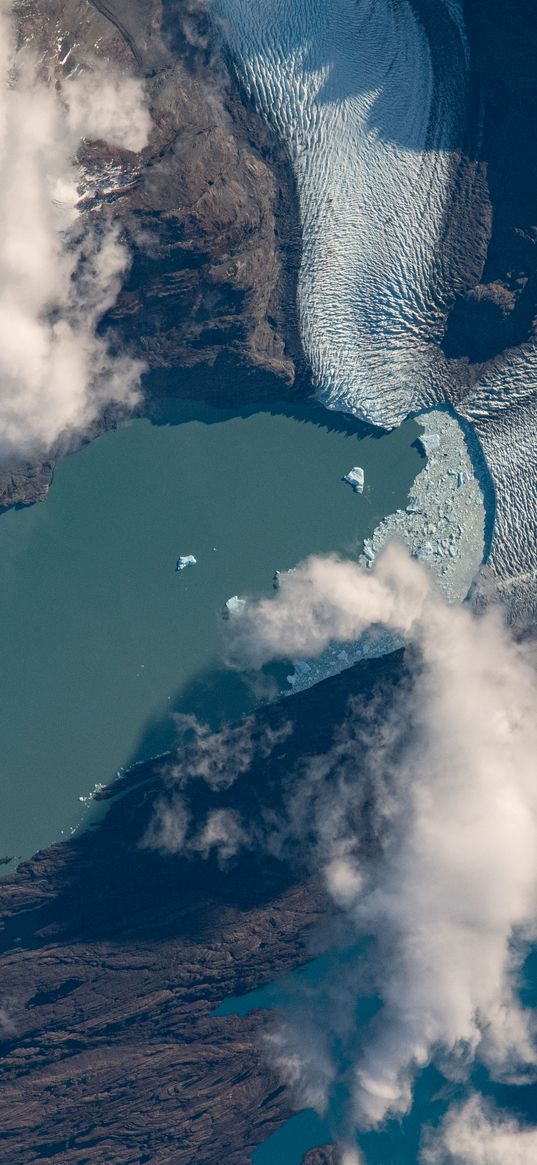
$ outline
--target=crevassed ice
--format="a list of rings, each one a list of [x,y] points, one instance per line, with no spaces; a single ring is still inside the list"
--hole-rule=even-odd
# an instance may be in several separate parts
[[[495,489],[495,513],[491,547],[488,565],[495,579],[500,580],[500,589],[514,615],[537,615],[537,441],[537,346],[533,343],[513,353],[509,359],[492,368],[475,387],[460,410],[471,423],[479,439]]]
[[[302,222],[303,250],[298,293],[302,338],[321,400],[331,407],[350,411],[376,424],[393,425],[410,411],[440,397],[441,357],[432,340],[437,339],[452,280],[439,245],[448,200],[455,147],[460,135],[466,76],[466,49],[460,0],[432,0],[431,10],[441,11],[450,28],[449,70],[435,70],[430,41],[408,0],[237,0],[215,0],[214,8],[252,101],[288,146],[296,174]]]
[[[435,343],[457,273],[451,265],[444,230],[452,199],[451,180],[463,119],[468,56],[461,0],[428,0],[420,8],[431,16],[430,40],[408,0],[223,0],[212,2],[250,98],[288,146],[296,174],[302,223],[303,255],[299,281],[299,308],[303,340],[321,398],[329,406],[356,413],[377,424],[390,425],[451,393],[447,371]],[[488,565],[510,601],[527,610],[537,590],[537,453],[534,436],[537,419],[537,350],[534,344],[493,367],[461,404],[459,391],[453,400],[479,438],[495,489],[495,513]]]

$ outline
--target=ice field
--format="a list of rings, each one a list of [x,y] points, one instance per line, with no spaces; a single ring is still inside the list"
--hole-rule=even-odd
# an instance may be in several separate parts
[[[408,415],[451,399],[478,439],[487,468],[490,538],[467,547],[468,563],[484,554],[492,581],[516,613],[534,604],[537,563],[537,458],[534,435],[537,416],[537,352],[534,345],[498,361],[464,399],[464,385],[453,386],[450,370],[437,344],[446,308],[460,287],[462,251],[459,226],[466,212],[465,193],[457,184],[457,163],[466,110],[468,59],[462,0],[432,0],[426,5],[403,0],[305,0],[214,0],[213,12],[232,53],[241,83],[250,100],[287,146],[296,177],[301,217],[303,251],[298,290],[300,329],[319,398],[331,408],[351,412],[377,425],[392,427]]]

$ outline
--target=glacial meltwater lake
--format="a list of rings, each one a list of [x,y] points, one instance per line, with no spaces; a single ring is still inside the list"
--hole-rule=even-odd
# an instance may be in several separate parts
[[[193,711],[212,724],[241,713],[255,704],[254,691],[222,668],[221,615],[224,600],[235,594],[271,593],[273,570],[290,568],[309,553],[335,551],[353,555],[383,515],[403,505],[422,460],[415,443],[419,430],[413,421],[384,436],[314,405],[273,406],[237,413],[216,411],[197,404],[174,405],[174,424],[138,420],[104,436],[59,463],[47,502],[0,517],[0,637],[3,681],[0,708],[2,811],[0,818],[0,854],[22,858],[73,830],[88,812],[80,800],[122,768],[174,745],[173,711]],[[361,497],[340,479],[354,464],[364,467],[366,487]],[[195,554],[197,566],[179,573],[174,569],[179,555]]]

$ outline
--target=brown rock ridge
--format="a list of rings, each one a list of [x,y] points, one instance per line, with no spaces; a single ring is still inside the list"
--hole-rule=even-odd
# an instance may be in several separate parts
[[[80,153],[88,184],[81,201],[87,216],[112,217],[120,226],[133,254],[133,266],[116,306],[105,322],[120,342],[145,361],[148,371],[145,383],[147,408],[155,395],[198,397],[220,404],[244,403],[288,392],[302,359],[295,314],[295,281],[301,247],[294,187],[282,148],[242,104],[202,10],[185,0],[164,6],[160,0],[94,0],[28,0],[17,7],[19,33],[58,74],[96,56],[144,77],[154,124],[150,141],[140,158],[99,143],[90,144]],[[51,477],[54,452],[45,462],[0,468],[0,509],[43,499]],[[122,185],[105,180],[108,163],[120,164]],[[115,424],[112,414],[105,419],[105,427]],[[70,48],[67,64],[60,65]]]
[[[138,766],[111,790],[123,792],[99,828],[43,851],[0,884],[0,1037],[0,1122],[0,1165],[27,1165],[43,1159],[70,1165],[246,1165],[254,1148],[291,1114],[291,1098],[269,1070],[259,1045],[267,1013],[217,1018],[211,1012],[223,999],[259,987],[306,960],[308,932],[320,923],[325,909],[321,887],[298,851],[275,860],[259,844],[225,865],[140,849],[156,800],[167,788],[163,760]],[[248,823],[271,819],[281,806],[282,788],[292,791],[305,756],[326,754],[339,724],[347,720],[349,696],[363,702],[364,724],[371,725],[371,707],[389,701],[404,672],[401,653],[388,660],[372,661],[258,712],[251,736],[271,730],[279,742],[230,785],[213,791],[202,779],[191,781],[187,791],[192,818],[199,822],[207,808],[234,806]],[[334,1160],[326,1153],[311,1162]]]
[[[246,991],[303,961],[305,932],[319,917],[319,894],[278,866],[248,860],[223,873],[215,865],[160,857],[136,848],[145,792],[129,796],[114,824],[81,846],[57,845],[29,862],[1,889],[5,952],[2,956],[0,1162],[20,1165],[49,1158],[62,1165],[87,1163],[203,1165],[246,1165],[253,1149],[293,1112],[284,1087],[269,1071],[258,1047],[265,1015],[217,1018],[210,1014],[226,995]]]
[[[302,1165],[341,1165],[341,1156],[335,1146],[331,1145],[326,1145],[311,1150],[304,1156]]]

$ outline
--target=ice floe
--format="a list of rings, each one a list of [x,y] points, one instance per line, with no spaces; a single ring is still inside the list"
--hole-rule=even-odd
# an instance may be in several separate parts
[[[475,473],[463,428],[451,411],[439,409],[416,418],[423,429],[422,445],[430,450],[426,463],[415,479],[406,509],[400,509],[385,518],[363,544],[360,559],[363,568],[369,569],[388,540],[395,537],[405,543],[411,553],[432,572],[440,589],[449,602],[460,602],[465,598],[482,563],[485,546],[485,501],[482,487]],[[291,691],[298,691],[344,670],[360,660],[387,653],[404,646],[404,639],[380,627],[371,629],[357,641],[331,646],[317,658],[308,661],[309,670],[297,665],[288,680]],[[431,435],[438,439],[431,443]]]
[[[240,615],[246,606],[246,599],[242,598],[237,595],[232,596],[225,602],[223,614],[225,618],[231,618],[229,617]]]
[[[190,555],[181,556],[177,559],[176,566],[176,571],[181,571],[188,568],[195,566],[197,563],[197,559],[193,555],[189,554]]]
[[[364,546],[362,558],[363,565],[367,565],[389,539],[395,537],[404,542],[412,555],[426,560],[441,590],[450,602],[463,601],[483,560],[485,547],[485,501],[482,488],[475,474],[463,429],[451,411],[438,409],[416,418],[424,430],[420,442],[430,450],[424,467],[415,479],[406,509],[397,511],[384,519]],[[431,444],[431,435],[438,439]]]
[[[343,476],[342,480],[347,483],[350,484],[354,491],[361,494],[364,489],[365,476],[363,468],[356,466]]]

